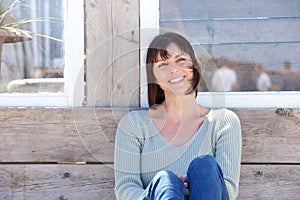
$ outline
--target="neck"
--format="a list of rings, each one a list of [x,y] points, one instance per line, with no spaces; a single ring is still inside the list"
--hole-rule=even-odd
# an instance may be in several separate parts
[[[166,112],[167,116],[171,116],[173,118],[181,119],[199,113],[199,106],[196,101],[195,98],[194,93],[187,95],[178,96],[171,94],[165,94],[165,100],[162,105],[164,108]]]

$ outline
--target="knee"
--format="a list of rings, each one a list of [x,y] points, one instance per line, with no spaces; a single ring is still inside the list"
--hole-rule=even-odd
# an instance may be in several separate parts
[[[219,167],[214,157],[210,155],[205,155],[198,157],[193,160],[190,164],[188,171],[188,173],[195,173],[199,174],[203,173],[203,174],[207,175],[211,173],[216,173],[214,172],[219,171]]]
[[[197,157],[195,160],[199,161],[197,162],[201,162],[201,161],[205,163],[211,163],[215,162],[215,158],[213,156],[209,155],[204,155]]]
[[[205,155],[198,157],[193,160],[190,164],[190,166],[211,166],[216,165],[216,162],[214,157],[210,155]]]

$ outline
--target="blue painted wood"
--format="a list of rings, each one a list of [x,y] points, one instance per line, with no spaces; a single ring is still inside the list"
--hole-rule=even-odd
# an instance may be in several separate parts
[[[211,43],[215,44],[222,43],[246,43],[244,42],[256,43],[263,42],[261,43],[270,42],[294,42],[296,43],[300,41],[300,17],[298,18],[286,18],[276,19],[242,20],[208,21],[210,20],[203,21],[199,20],[185,21],[166,21],[160,22],[160,26],[164,28],[172,29],[182,32],[190,36],[194,41],[202,43]]]
[[[287,59],[291,62],[293,68],[300,69],[300,0],[294,0],[285,1],[279,0],[254,0],[250,1],[246,0],[203,0],[199,1],[195,0],[186,1],[176,0],[165,0],[160,2],[160,26],[164,31],[173,30],[177,31],[188,37],[191,42],[195,44],[202,44],[205,49],[210,53],[217,56],[224,56],[239,62],[252,62],[261,63],[265,66],[275,68],[282,68],[283,61]]]
[[[160,0],[161,20],[172,19],[204,19],[227,18],[240,18],[245,17],[249,18],[262,17],[290,16],[299,16],[300,8],[300,0],[290,0],[286,1],[282,0],[221,0],[191,0],[187,1],[177,0]],[[178,10],[181,16],[177,15]]]

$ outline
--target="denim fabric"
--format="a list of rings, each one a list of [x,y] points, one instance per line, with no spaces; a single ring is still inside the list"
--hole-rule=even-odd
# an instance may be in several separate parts
[[[185,197],[185,190],[183,181],[180,180],[173,172],[169,171],[161,171],[156,174],[156,175],[146,189],[142,198],[139,199],[146,200],[183,200]]]
[[[190,194],[187,199],[192,200],[229,200],[229,196],[223,177],[222,171],[221,169],[213,157],[209,155],[199,157],[195,158],[190,164],[187,173],[187,180],[189,187]],[[180,180],[173,172],[165,170],[158,172],[146,189],[143,195],[139,200],[182,200],[186,199],[186,192],[183,181]]]
[[[229,200],[229,197],[226,185],[224,180],[222,171],[221,169],[213,157],[208,155],[196,158],[191,162],[187,172],[187,181],[189,185],[190,195],[190,200],[202,199],[209,200]]]

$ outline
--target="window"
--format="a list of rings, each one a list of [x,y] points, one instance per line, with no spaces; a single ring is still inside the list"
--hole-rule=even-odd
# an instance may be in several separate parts
[[[285,107],[300,107],[300,37],[299,33],[300,23],[299,1],[284,2],[280,1],[272,1],[272,6],[266,5],[267,1],[253,1],[237,2],[232,0],[220,1],[205,0],[200,2],[196,1],[185,2],[178,0],[157,0],[149,2],[142,0],[141,5],[141,63],[145,63],[145,50],[151,39],[160,32],[175,31],[185,36],[192,44],[202,63],[203,79],[197,101],[203,105],[210,107],[268,108]],[[225,80],[221,79],[225,77],[218,69],[225,66],[234,71],[236,77],[230,76]],[[145,87],[142,88],[141,105],[146,106],[147,96]],[[212,82],[215,72],[219,72],[216,81],[221,88],[216,88]],[[290,63],[292,68],[291,72],[285,71],[286,60]],[[145,71],[141,71],[142,85],[146,82]],[[226,87],[226,81],[235,79],[235,85],[231,83],[231,87]],[[258,81],[261,73],[263,80]],[[296,82],[291,83],[292,79]],[[285,83],[287,79],[289,83]]]
[[[82,105],[84,93],[84,82],[83,78],[84,58],[84,23],[83,14],[84,10],[83,1],[57,0],[46,0],[42,1],[36,0],[9,0],[0,3],[0,9],[2,6],[6,9],[5,4],[19,3],[12,11],[13,16],[19,20],[28,19],[30,23],[25,23],[17,27],[28,30],[33,33],[31,39],[26,39],[15,44],[4,44],[2,50],[2,58],[10,58],[2,61],[1,76],[0,106],[11,107],[77,107]],[[13,71],[13,78],[5,81],[6,76],[5,67],[12,69],[21,68],[17,71]],[[9,63],[12,59],[16,63]],[[13,58],[10,57],[19,54]]]

